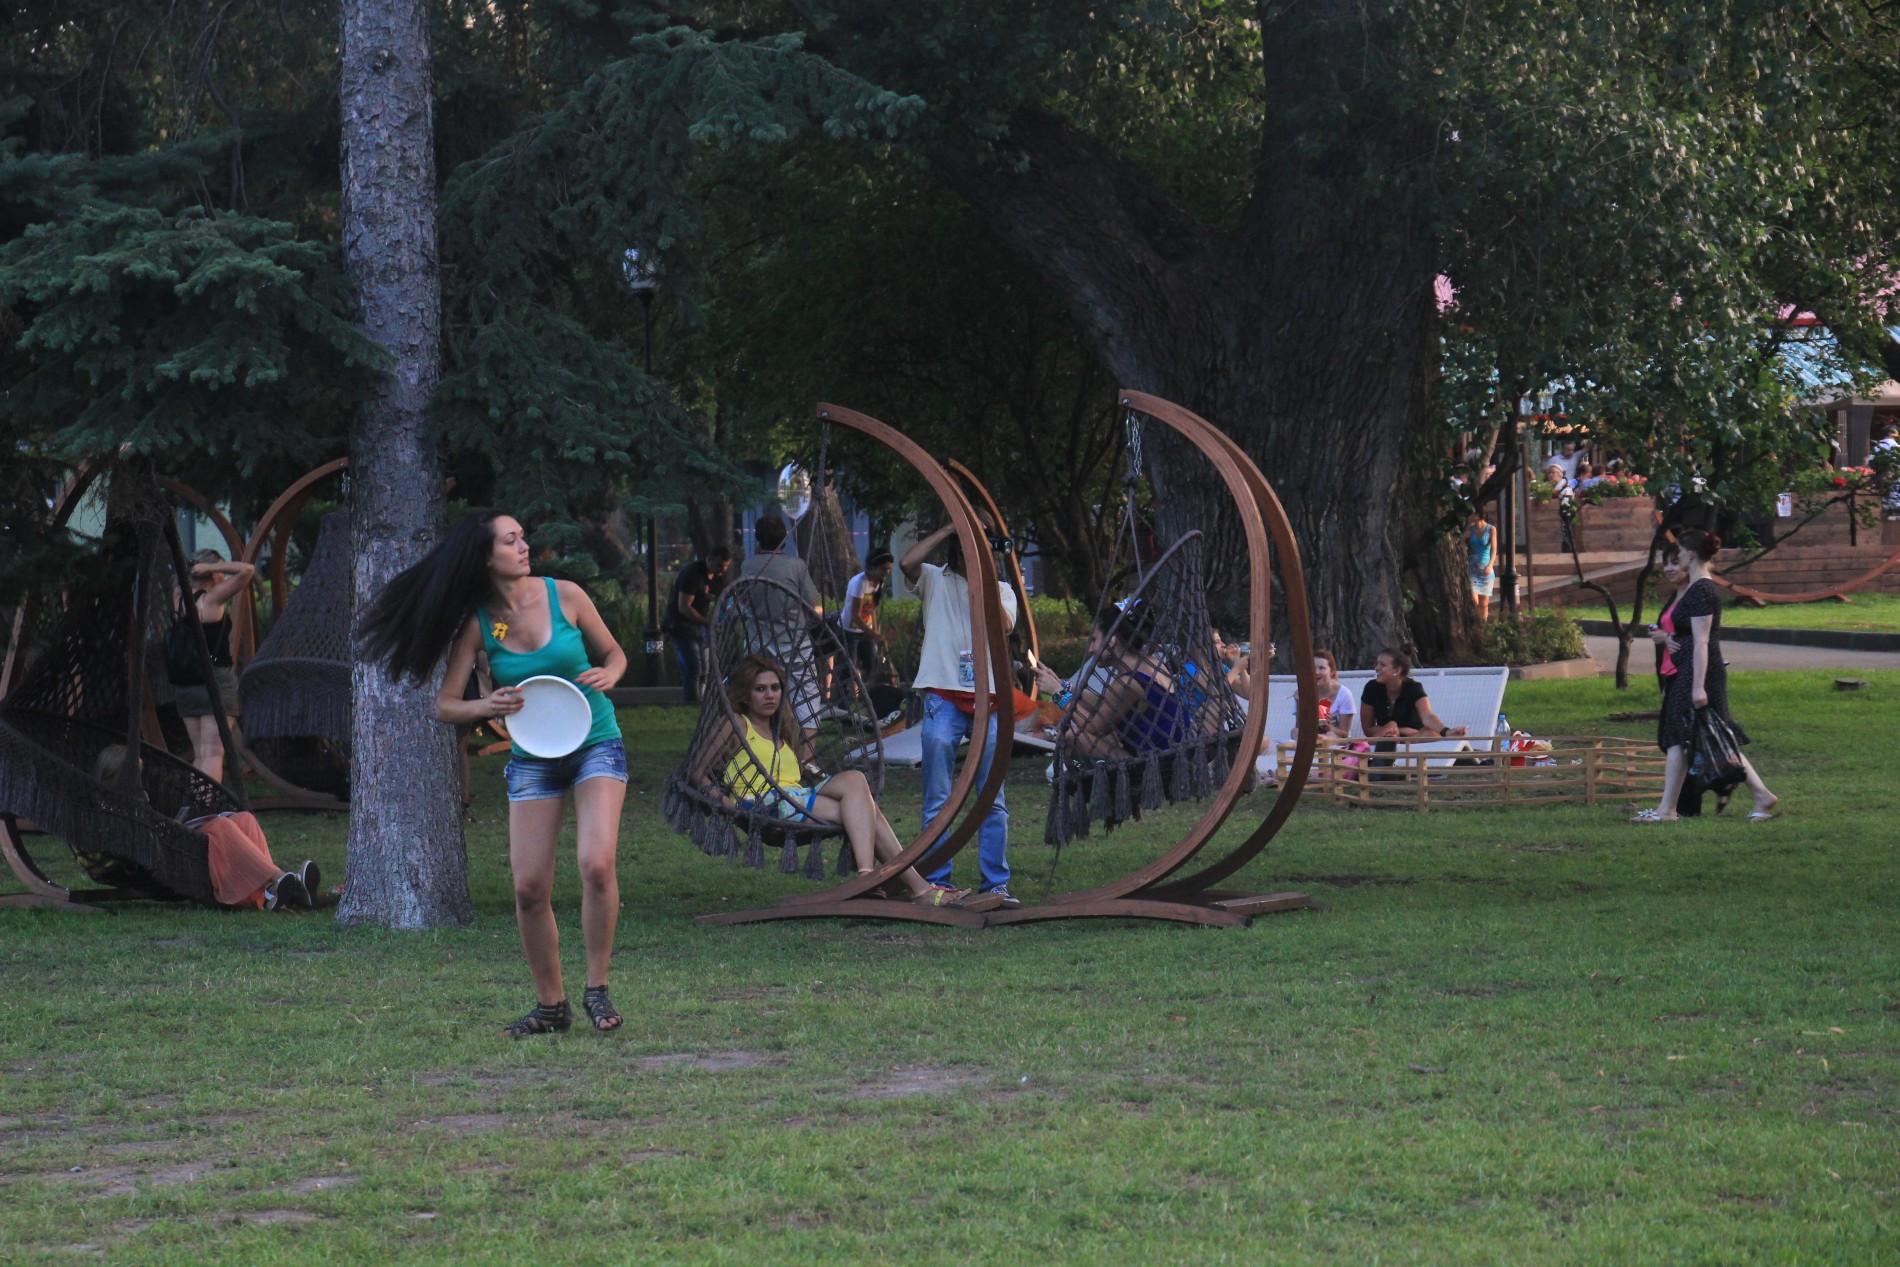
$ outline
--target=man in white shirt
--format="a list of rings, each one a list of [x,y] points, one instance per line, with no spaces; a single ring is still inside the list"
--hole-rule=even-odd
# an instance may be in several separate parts
[[[922,819],[927,825],[947,803],[953,782],[957,748],[973,732],[976,683],[973,653],[973,619],[964,562],[954,528],[948,525],[914,544],[899,562],[900,569],[921,598],[924,640],[914,689],[924,692],[922,747],[924,782]],[[977,832],[981,883],[977,892],[961,904],[965,909],[984,910],[1021,905],[1008,891],[1010,871],[1007,859],[1008,813],[1002,788]],[[992,712],[988,743],[977,778],[987,780],[997,741],[996,719]],[[998,582],[998,596],[1010,627],[1018,619],[1014,592]],[[945,888],[951,885],[952,863],[947,860],[926,878]],[[1000,675],[993,664],[985,690],[1010,689],[1006,665]],[[940,546],[948,547],[945,567],[925,561]]]
[[[1562,442],[1560,452],[1550,456],[1546,465],[1553,465],[1561,470],[1566,481],[1574,482],[1577,477],[1579,464],[1587,457],[1578,447],[1574,440],[1567,439]]]

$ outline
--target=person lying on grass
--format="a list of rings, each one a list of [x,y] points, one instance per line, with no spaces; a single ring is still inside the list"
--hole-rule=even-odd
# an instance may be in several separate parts
[[[772,657],[755,653],[738,660],[725,685],[743,737],[724,721],[689,774],[693,785],[733,800],[752,813],[788,820],[842,825],[859,875],[875,871],[877,862],[895,858],[904,848],[875,801],[868,781],[860,771],[850,770],[827,776],[813,769],[808,782],[806,737],[784,686],[785,672]],[[917,904],[948,905],[964,900],[970,891],[933,886],[911,867],[895,877]]]
[[[185,821],[185,826],[207,837],[207,865],[215,902],[226,908],[286,911],[313,909],[321,892],[321,876],[316,864],[306,858],[296,870],[286,870],[274,863],[264,831],[252,813],[245,811],[210,815]],[[94,779],[109,786],[120,782],[129,753],[125,744],[111,744],[102,750],[94,762]],[[81,860],[90,874],[99,867],[113,867],[120,860],[100,855],[83,855]]]

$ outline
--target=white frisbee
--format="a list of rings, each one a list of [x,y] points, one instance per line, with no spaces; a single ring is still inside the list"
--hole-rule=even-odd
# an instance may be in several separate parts
[[[581,747],[592,727],[592,712],[588,699],[578,686],[564,678],[551,675],[537,675],[518,683],[523,699],[523,709],[504,718],[511,741],[521,750],[535,757],[554,758],[568,755]]]

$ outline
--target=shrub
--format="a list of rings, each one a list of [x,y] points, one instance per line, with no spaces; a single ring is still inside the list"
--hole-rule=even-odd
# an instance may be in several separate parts
[[[1507,616],[1499,616],[1486,626],[1483,650],[1486,663],[1516,666],[1558,660],[1582,658],[1587,651],[1580,625],[1564,611],[1545,607],[1520,616],[1514,621]]]

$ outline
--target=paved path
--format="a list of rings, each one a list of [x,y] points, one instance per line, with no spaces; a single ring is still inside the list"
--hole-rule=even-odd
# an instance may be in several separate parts
[[[1860,670],[1877,669],[1900,669],[1900,652],[1871,652],[1732,641],[1725,641],[1722,648],[1731,670],[1822,669]],[[1613,671],[1617,652],[1617,641],[1612,637],[1586,636],[1587,649],[1602,671]],[[1647,637],[1639,637],[1631,649],[1631,673],[1648,673],[1652,664],[1652,654]]]

